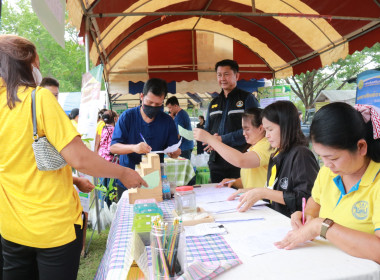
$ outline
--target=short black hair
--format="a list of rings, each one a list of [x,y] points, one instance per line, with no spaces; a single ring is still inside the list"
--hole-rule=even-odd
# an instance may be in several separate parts
[[[302,145],[306,146],[308,142],[301,129],[300,121],[297,108],[292,102],[288,101],[277,101],[265,107],[262,113],[262,118],[265,118],[271,122],[276,124],[280,126],[280,150],[286,152],[292,148],[297,145]]]
[[[234,73],[238,73],[239,71],[239,67],[238,63],[235,60],[225,59],[216,63],[215,67],[215,71],[217,71],[217,68],[220,66],[228,66],[232,69]]]
[[[371,121],[365,123],[361,114],[350,105],[342,102],[335,102],[324,106],[318,110],[313,119],[310,129],[310,137],[313,143],[318,143],[325,146],[337,149],[346,150],[354,153],[358,148],[357,144],[360,139],[364,139],[367,143],[367,156],[376,162],[380,162],[380,139],[373,140],[373,126]]]
[[[58,80],[54,79],[56,78],[48,77],[44,77],[41,82],[40,85],[40,87],[53,86],[57,87],[58,88],[59,88],[59,84]]]
[[[69,117],[71,120],[75,119],[75,117],[79,115],[79,108],[75,108],[73,109],[72,109],[69,115]]]
[[[178,105],[179,107],[179,102],[176,96],[171,96],[173,97],[168,98],[165,105],[166,106],[170,104],[171,105]]]
[[[157,96],[164,96],[165,98],[168,92],[168,89],[166,81],[158,78],[151,78],[144,84],[143,91],[143,96],[145,96],[150,92]]]

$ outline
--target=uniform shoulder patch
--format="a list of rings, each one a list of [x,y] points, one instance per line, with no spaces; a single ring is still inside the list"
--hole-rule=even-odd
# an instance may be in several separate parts
[[[243,107],[244,103],[243,101],[239,100],[236,104],[237,107],[239,108]]]
[[[218,106],[218,104],[214,104],[210,107],[213,108],[219,107]]]

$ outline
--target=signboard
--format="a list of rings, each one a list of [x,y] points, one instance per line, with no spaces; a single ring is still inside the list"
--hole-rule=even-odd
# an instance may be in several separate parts
[[[66,0],[32,0],[32,7],[34,11],[44,26],[47,30],[57,42],[63,49],[65,46],[65,37],[64,39],[65,31],[65,18]]]
[[[380,107],[380,71],[374,70],[370,70],[360,73],[357,77],[357,87],[356,100],[356,104],[363,104],[372,105]]]
[[[264,108],[272,103],[273,103],[279,100],[285,100],[290,101],[291,99],[291,93],[292,93],[290,85],[278,85],[280,86],[260,87],[258,89],[258,95],[261,109],[262,108]]]
[[[81,100],[79,113],[78,126],[78,132],[82,135],[82,139],[84,138],[88,139],[89,138],[94,140],[90,141],[91,149],[92,151],[94,148],[94,143],[96,132],[98,113],[98,106],[100,97],[100,93],[102,76],[103,66],[99,65],[83,75],[82,79]]]

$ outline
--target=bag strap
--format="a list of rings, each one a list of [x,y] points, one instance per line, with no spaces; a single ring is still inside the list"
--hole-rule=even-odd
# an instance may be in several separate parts
[[[37,130],[36,112],[35,95],[36,90],[35,88],[32,92],[31,96],[32,98],[32,112],[33,130],[33,139],[36,140],[38,139]]]

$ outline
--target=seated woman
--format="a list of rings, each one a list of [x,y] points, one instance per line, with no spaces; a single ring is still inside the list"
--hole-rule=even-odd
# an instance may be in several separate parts
[[[194,136],[196,140],[207,143],[222,156],[225,160],[234,165],[241,168],[241,178],[234,180],[227,178],[222,181],[218,186],[228,185],[228,187],[233,186],[237,188],[249,188],[262,187],[265,185],[269,159],[271,152],[273,152],[268,141],[265,137],[265,131],[262,125],[261,115],[262,109],[258,108],[250,108],[243,114],[242,121],[243,135],[244,135],[247,143],[251,145],[247,153],[243,153],[225,144],[218,140],[205,130],[201,129],[194,129]]]
[[[295,212],[291,217],[291,222],[293,229],[282,241],[275,243],[280,248],[291,249],[301,243],[319,236],[327,239],[341,249],[351,255],[372,260],[380,263],[380,136],[380,112],[369,106],[357,105],[361,114],[348,104],[336,102],[322,107],[316,114],[312,123],[310,133],[314,149],[324,162],[313,187],[312,196],[307,203],[305,213],[306,224],[302,225],[302,212]]]
[[[298,111],[294,104],[288,101],[278,101],[271,104],[264,109],[262,113],[262,120],[263,126],[266,131],[266,136],[271,146],[276,149],[269,162],[267,178],[267,187],[257,188],[250,190],[240,190],[228,198],[235,199],[239,192],[247,192],[240,197],[239,211],[246,211],[255,204],[258,200],[265,199],[270,200],[270,206],[275,210],[289,217],[296,211],[302,209],[302,197],[308,198],[311,194],[311,190],[319,169],[319,166],[314,155],[307,147],[307,141],[300,128],[300,121],[298,115]]]

